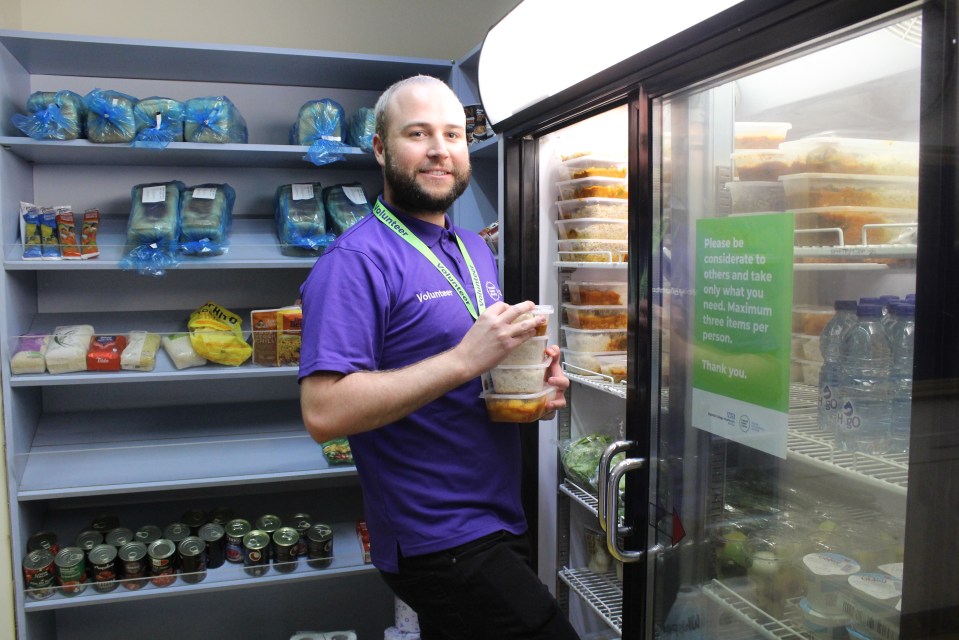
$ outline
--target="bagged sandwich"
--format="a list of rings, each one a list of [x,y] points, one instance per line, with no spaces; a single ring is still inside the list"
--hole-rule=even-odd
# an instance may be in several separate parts
[[[72,91],[63,90],[55,92],[38,91],[31,94],[27,102],[28,115],[16,114],[12,117],[13,124],[26,135],[36,140],[71,140],[81,138],[85,135],[86,107],[82,96]]]
[[[249,140],[246,121],[234,103],[227,96],[213,96],[188,99],[185,104],[184,121],[184,138],[185,142],[222,144],[231,143],[245,143]]]
[[[84,97],[87,112],[86,123],[87,140],[97,143],[127,143],[132,141],[136,134],[136,127],[133,110],[138,99],[125,93],[109,90],[94,89]]]
[[[326,214],[322,198],[322,188],[320,182],[283,185],[277,188],[274,200],[275,218],[277,229],[277,234],[282,254],[291,256],[316,257],[322,254],[325,249],[333,240],[334,236],[326,231]]]
[[[364,189],[359,183],[350,183],[331,186],[323,189],[322,195],[327,219],[327,229],[335,235],[340,235],[372,211]]]
[[[183,141],[184,134],[183,125],[185,108],[182,102],[169,98],[155,96],[137,101],[133,109],[136,131],[136,136],[131,146],[138,147],[162,149],[170,143]]]
[[[232,222],[232,213],[235,200],[235,190],[228,184],[215,184],[209,183],[186,188],[181,195],[180,224],[180,240],[179,248],[182,253],[189,255],[219,255],[227,251],[228,245],[228,236]]]

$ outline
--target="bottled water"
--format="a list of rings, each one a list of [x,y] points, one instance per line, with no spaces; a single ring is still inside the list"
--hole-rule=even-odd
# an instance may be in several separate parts
[[[891,384],[891,437],[890,452],[909,452],[912,399],[913,358],[915,305],[900,303],[894,308],[897,319],[891,335],[892,361],[890,378]]]
[[[818,427],[826,433],[835,433],[839,414],[839,398],[838,389],[840,381],[840,370],[839,358],[843,334],[857,322],[856,310],[858,303],[854,300],[836,300],[834,304],[835,314],[825,326],[819,338],[819,345],[823,360],[819,375],[819,398]]]
[[[882,323],[887,332],[887,335],[891,335],[890,332],[894,323],[896,322],[897,318],[892,311],[895,305],[901,301],[898,295],[881,295],[880,299],[884,307],[884,311]]]
[[[843,337],[840,359],[841,371],[839,416],[836,438],[839,449],[868,453],[885,453],[890,446],[891,413],[890,390],[891,346],[881,322],[882,306],[861,303],[857,310],[857,322]]]

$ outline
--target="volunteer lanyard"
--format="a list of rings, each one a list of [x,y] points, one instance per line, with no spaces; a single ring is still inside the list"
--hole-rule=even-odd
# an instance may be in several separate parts
[[[424,243],[398,219],[388,209],[378,198],[372,212],[389,228],[423,255],[444,276],[461,299],[474,319],[478,319],[478,315],[485,311],[485,302],[482,292],[479,277],[473,262],[467,250],[458,236],[454,234],[470,275],[477,300],[478,312],[467,292],[453,273],[446,267],[429,247]]]

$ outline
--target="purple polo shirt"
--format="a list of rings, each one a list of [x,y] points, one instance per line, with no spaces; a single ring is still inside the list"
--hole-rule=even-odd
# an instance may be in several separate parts
[[[398,573],[397,550],[410,557],[455,547],[503,528],[519,535],[527,529],[520,496],[520,445],[517,425],[489,422],[478,377],[392,424],[348,438],[362,484],[373,564],[382,571]],[[474,322],[465,305],[436,267],[374,215],[368,215],[339,237],[317,261],[301,290],[304,317],[299,379],[318,371],[353,372],[401,368],[456,346]],[[476,305],[472,282],[453,233],[461,238],[478,272],[487,307],[500,300],[495,257],[479,235],[453,226],[447,216],[444,228],[392,211],[455,274]]]

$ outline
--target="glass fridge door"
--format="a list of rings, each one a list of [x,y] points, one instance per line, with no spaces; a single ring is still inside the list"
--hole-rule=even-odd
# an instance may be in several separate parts
[[[920,65],[919,14],[878,25],[653,100],[653,163],[657,171],[652,324],[660,346],[656,490],[657,541],[667,547],[654,560],[654,626],[658,638],[898,638],[907,488],[913,338],[917,257]]]

